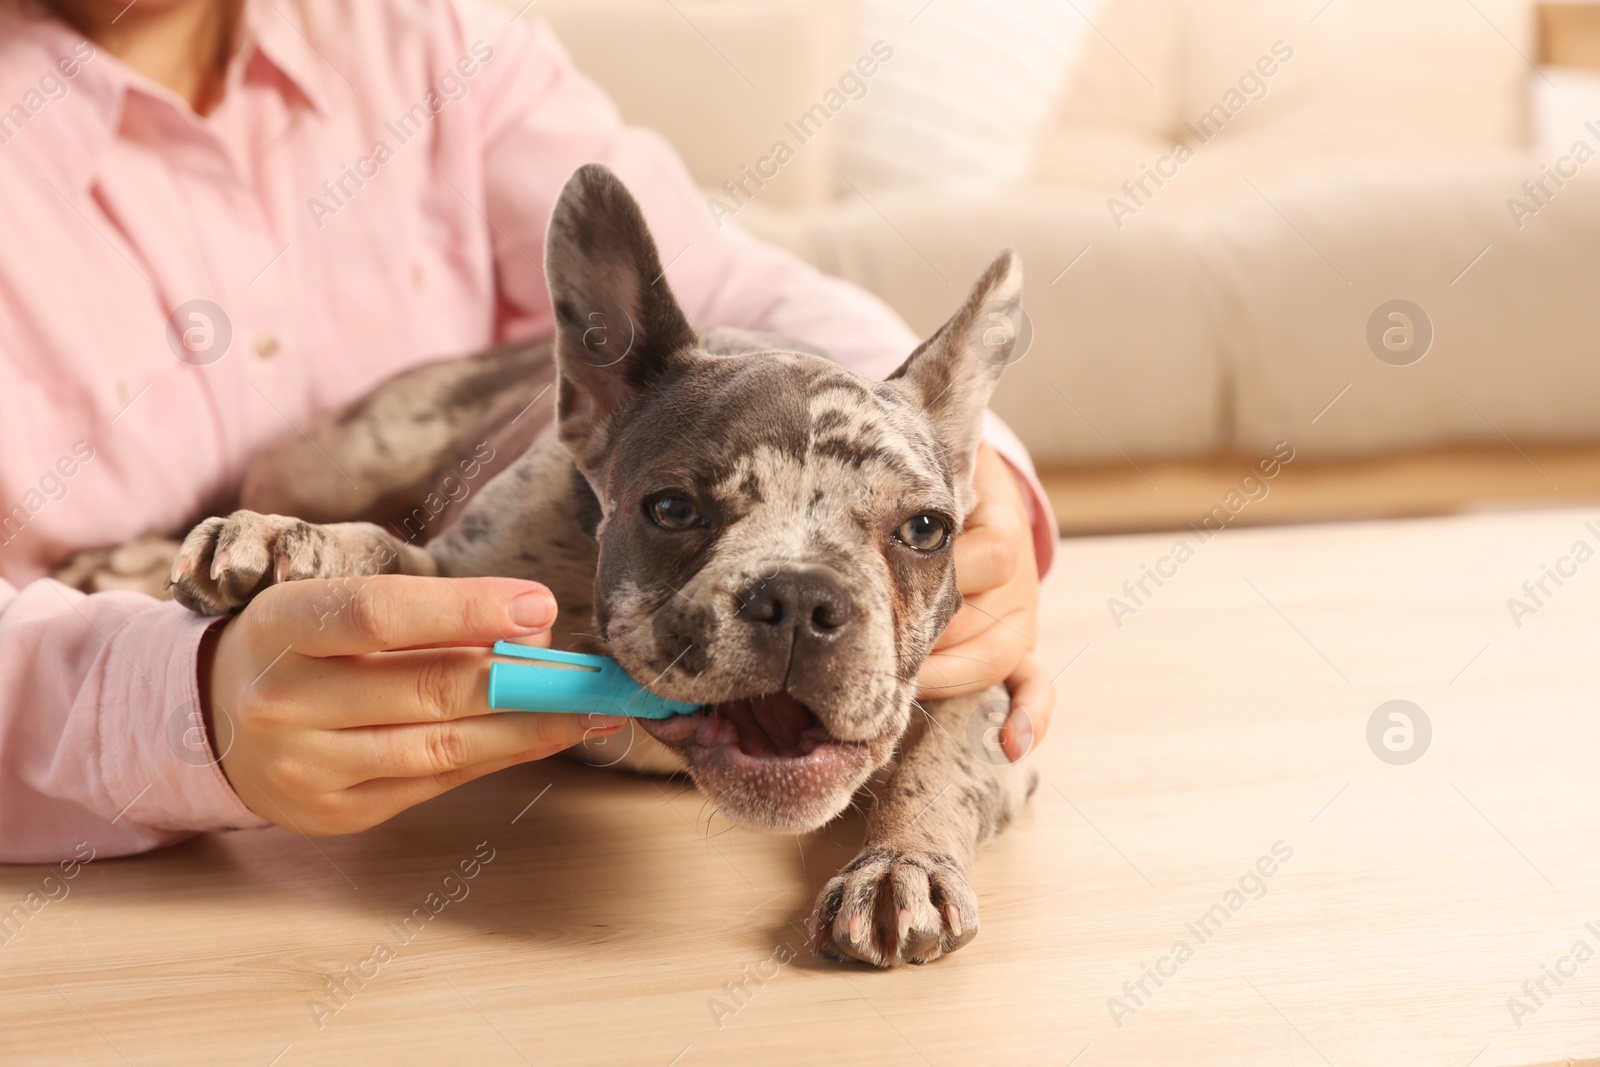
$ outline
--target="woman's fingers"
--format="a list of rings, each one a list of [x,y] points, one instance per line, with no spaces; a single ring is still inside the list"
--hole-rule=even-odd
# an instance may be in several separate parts
[[[509,767],[551,754],[556,750],[539,755],[519,754],[506,755],[431,775],[419,777],[374,778],[354,785],[338,794],[338,804],[362,818],[371,820],[349,828],[355,830],[381,822],[409,808],[476,779]],[[615,736],[625,728],[612,717],[594,716],[546,716],[533,717],[579,719],[585,724],[598,719],[598,725],[586,725],[572,743]],[[570,729],[565,727],[558,738],[562,749],[569,747]]]
[[[308,724],[327,729],[413,723],[431,723],[488,715],[487,682],[492,653],[486,648],[442,648],[334,658],[305,658],[299,661],[291,683],[286,675],[283,683],[293,685],[304,698]],[[259,683],[268,699],[278,694],[273,673],[268,672]]]
[[[983,617],[987,625],[975,637],[957,644],[937,648],[925,661],[918,675],[919,694],[929,699],[946,699],[974,692],[1007,678],[1032,646],[1033,614],[1028,608],[1018,608],[1009,614],[996,617]]]
[[[1036,642],[1037,615],[1031,602],[1006,604],[1019,598],[996,595],[967,601],[919,671],[919,684],[927,696],[936,698],[968,692],[1007,677]]]
[[[976,692],[998,683],[1006,677],[1004,670],[996,667],[991,659],[959,654],[943,654],[935,653],[924,665],[918,677],[918,698],[922,700],[946,700]]]
[[[963,595],[969,597],[999,588],[1011,580],[1018,569],[1019,561],[1014,531],[1006,527],[986,524],[980,518],[985,506],[980,505],[954,544],[955,567],[958,586]]]
[[[1024,652],[1034,646],[1038,587],[1032,537],[1020,489],[1010,467],[991,449],[984,445],[979,450],[974,482],[980,500],[954,547],[957,582],[966,602],[942,634],[920,680],[930,696],[968,692],[1008,674]],[[1009,633],[993,632],[1004,627]]]
[[[947,625],[935,645],[935,655],[944,650],[957,648],[975,638],[992,625],[991,618],[975,608],[972,601],[966,601]]]
[[[346,773],[345,787],[372,779],[448,779],[466,769],[492,763],[509,764],[526,760],[545,758],[593,736],[617,732],[626,726],[627,719],[611,716],[511,712],[446,721],[352,728],[333,733],[330,747]]]
[[[376,824],[406,807],[494,769],[550,755],[587,739],[621,730],[627,719],[517,713],[492,714],[486,703],[489,645],[497,640],[546,641],[556,608],[548,589],[535,583],[503,578],[448,579],[390,575],[345,580],[293,582],[267,589],[201,647],[200,683],[214,717],[225,714],[235,730],[220,762],[231,784],[252,809],[273,821],[312,833],[347,833]],[[360,786],[388,781],[387,792],[367,804]]]
[[[958,585],[964,596],[971,596],[1000,587],[1011,581],[1023,563],[1023,550],[1031,551],[1031,533],[1026,520],[1026,507],[1014,475],[1004,461],[988,444],[979,446],[974,472],[974,485],[978,502],[953,547]]]
[[[519,638],[548,630],[556,615],[555,600],[547,588],[537,583],[507,578],[438,579],[401,575],[379,575],[364,578],[296,581],[270,587],[254,599],[241,618],[248,619],[258,645],[268,648],[278,644],[303,657],[332,657],[435,645],[488,645],[497,640]]]
[[[1007,681],[1011,697],[1011,710],[1001,732],[1001,747],[1013,762],[1019,761],[1044,739],[1052,720],[1056,697],[1052,683],[1035,656],[1026,655]]]

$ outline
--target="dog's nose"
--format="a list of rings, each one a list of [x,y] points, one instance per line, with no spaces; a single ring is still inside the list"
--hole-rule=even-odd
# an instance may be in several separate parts
[[[813,642],[834,640],[847,628],[854,612],[852,600],[838,581],[823,571],[812,569],[785,569],[770,577],[759,580],[739,596],[738,616],[759,629],[775,634],[793,632],[796,640]]]

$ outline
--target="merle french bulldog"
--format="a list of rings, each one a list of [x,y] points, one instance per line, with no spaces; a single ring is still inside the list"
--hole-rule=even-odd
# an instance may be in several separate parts
[[[863,851],[821,891],[812,926],[817,952],[882,965],[931,961],[971,941],[980,923],[970,877],[977,845],[1004,828],[1034,788],[1036,772],[989,758],[968,740],[993,727],[971,721],[1006,701],[1005,689],[921,705],[915,700],[917,671],[960,604],[951,544],[975,501],[971,482],[982,417],[1015,330],[994,337],[993,309],[1019,306],[1021,263],[1009,250],[987,269],[960,310],[883,383],[862,378],[796,342],[727,328],[697,334],[675,301],[638,204],[610,170],[589,164],[568,182],[553,213],[546,270],[558,323],[554,340],[421,367],[265,455],[246,478],[242,511],[200,523],[183,542],[169,576],[174,597],[198,613],[234,612],[272,582],[389,573],[530,578],[550,586],[573,632],[555,634],[557,647],[611,655],[651,690],[703,709],[668,721],[647,721],[621,764],[645,771],[683,770],[738,825],[779,834],[808,832],[836,817],[877,774]],[[422,545],[408,521],[404,540],[374,523],[329,521],[374,515],[416,498],[477,441],[495,442],[477,455],[515,457],[467,500],[458,523]],[[519,422],[555,363],[555,422],[535,438]]]

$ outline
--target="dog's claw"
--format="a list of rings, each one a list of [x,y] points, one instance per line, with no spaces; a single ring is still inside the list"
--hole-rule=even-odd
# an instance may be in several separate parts
[[[175,557],[170,578],[174,599],[192,610],[206,614],[222,614],[239,609],[265,585],[323,575],[319,568],[343,566],[344,560],[331,550],[332,540],[323,529],[289,517],[237,511],[228,516],[207,519],[191,531]]]

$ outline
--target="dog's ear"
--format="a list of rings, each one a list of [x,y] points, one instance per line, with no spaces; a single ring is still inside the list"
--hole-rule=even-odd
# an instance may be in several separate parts
[[[974,286],[962,307],[914,352],[888,379],[905,389],[930,420],[953,474],[963,507],[969,510],[975,504],[970,485],[985,411],[1003,368],[1021,357],[1031,339],[1031,328],[1021,309],[1022,271],[1020,256],[1008,248],[992,262]]]
[[[560,437],[586,473],[592,473],[604,451],[612,419],[639,395],[688,362],[697,338],[667,284],[656,247],[638,204],[617,176],[601,164],[587,164],[576,171],[563,188],[552,215],[546,251],[546,268],[556,319],[556,355],[559,372],[558,416]]]

